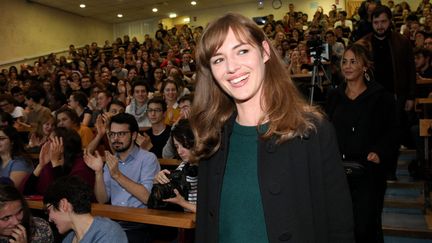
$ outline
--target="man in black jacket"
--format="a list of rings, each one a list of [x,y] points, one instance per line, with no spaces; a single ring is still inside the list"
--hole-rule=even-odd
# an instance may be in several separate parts
[[[363,38],[370,46],[372,50],[374,65],[374,72],[375,80],[383,85],[385,89],[395,95],[396,101],[397,116],[401,129],[401,138],[400,143],[407,144],[406,142],[410,136],[409,131],[409,126],[408,117],[414,106],[415,90],[415,70],[414,57],[410,41],[399,33],[392,31],[391,26],[392,12],[387,6],[378,6],[372,14],[372,23],[374,32],[367,35]],[[389,179],[396,179],[395,175],[397,164],[397,153],[394,157],[394,163],[388,169],[388,175]]]

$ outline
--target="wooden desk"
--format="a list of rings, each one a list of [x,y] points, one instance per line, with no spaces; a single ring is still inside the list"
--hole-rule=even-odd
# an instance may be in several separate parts
[[[173,227],[184,229],[195,229],[195,214],[193,213],[179,212],[163,210],[159,210],[143,208],[136,208],[124,207],[102,204],[92,204],[92,215],[99,216],[107,217],[112,219],[117,220],[142,223],[154,225]],[[27,200],[28,205],[32,209],[43,210],[43,202],[35,200]]]
[[[167,159],[159,158],[158,160],[160,164],[160,165],[169,166],[176,166],[180,165],[181,161],[176,159]]]

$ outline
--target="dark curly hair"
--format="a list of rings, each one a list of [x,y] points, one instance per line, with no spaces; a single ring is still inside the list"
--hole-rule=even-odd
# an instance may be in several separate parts
[[[77,214],[86,214],[91,212],[91,200],[93,195],[92,190],[88,184],[80,178],[75,176],[66,176],[58,179],[51,184],[48,188],[43,200],[45,205],[51,204],[57,211],[59,208],[59,203],[62,199],[66,199],[73,207],[73,211]]]

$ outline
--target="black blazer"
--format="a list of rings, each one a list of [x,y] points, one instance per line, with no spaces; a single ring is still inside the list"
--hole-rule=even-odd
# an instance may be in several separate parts
[[[272,139],[266,141],[260,140],[258,147],[258,174],[268,238],[270,242],[331,242],[354,242],[352,206],[347,183],[343,170],[333,129],[328,121],[323,121],[317,124],[317,131],[312,133],[309,137],[295,138],[279,145]],[[218,242],[219,211],[221,195],[221,190],[229,145],[229,139],[232,129],[233,119],[223,128],[221,148],[208,160],[200,162],[199,173],[197,215],[196,242],[203,243]]]

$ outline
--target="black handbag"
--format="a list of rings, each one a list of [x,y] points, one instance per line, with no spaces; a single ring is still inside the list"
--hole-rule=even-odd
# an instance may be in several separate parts
[[[343,161],[344,170],[347,177],[359,177],[363,176],[366,172],[366,168],[363,162],[359,161]]]

